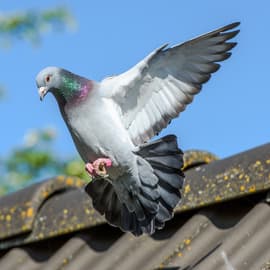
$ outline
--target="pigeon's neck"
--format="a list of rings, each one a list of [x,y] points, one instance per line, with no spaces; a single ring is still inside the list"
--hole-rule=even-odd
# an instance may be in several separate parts
[[[85,100],[88,96],[89,92],[91,91],[93,87],[93,83],[92,81],[82,77],[72,74],[64,74],[62,77],[62,84],[60,88],[58,90],[59,93],[57,93],[56,97],[60,103],[64,104],[75,105],[80,103]]]

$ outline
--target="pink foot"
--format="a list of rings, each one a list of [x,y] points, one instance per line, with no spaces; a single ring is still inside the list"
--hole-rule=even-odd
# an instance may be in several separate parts
[[[85,169],[91,177],[94,177],[95,175],[95,171],[93,166],[92,163],[86,163],[85,168]]]
[[[96,160],[93,163],[94,170],[97,175],[105,177],[106,175],[107,177],[107,173],[106,168],[108,168],[112,166],[112,161],[110,159],[106,158],[100,158]]]
[[[106,158],[100,158],[96,160],[91,164],[92,163],[87,163],[85,166],[86,171],[90,174],[91,178],[92,177],[98,176],[105,177],[107,176],[107,172],[106,168],[108,168],[112,166],[112,162],[110,159]]]

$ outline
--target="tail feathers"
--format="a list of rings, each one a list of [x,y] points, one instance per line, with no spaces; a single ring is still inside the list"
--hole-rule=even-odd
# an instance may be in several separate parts
[[[129,218],[131,224],[129,224],[133,230],[127,230],[130,231],[135,235],[139,235],[146,231],[145,227],[147,227],[147,233],[153,233],[153,225],[150,224],[154,218],[159,210],[158,201],[159,200],[158,185],[157,186],[158,181],[157,177],[152,173],[148,173],[147,178],[150,182],[146,183],[139,178],[126,174],[117,179],[113,184],[119,199],[128,211],[123,212],[125,216],[124,218]],[[142,159],[140,164],[147,163],[148,169],[152,170],[151,166],[145,161]],[[141,166],[144,167],[145,164]],[[123,229],[126,231],[126,228]]]
[[[154,141],[145,143],[140,146],[139,145],[139,150],[136,152],[138,153],[143,157],[148,157],[148,158],[152,156],[163,155],[166,153],[170,153],[171,152],[173,153],[181,151],[178,148],[176,137],[175,135],[168,135],[166,136]]]
[[[109,223],[120,228],[124,231],[129,231],[136,235],[140,235],[144,233],[150,234],[154,233],[155,229],[161,229],[167,220],[171,219],[173,215],[173,209],[179,202],[181,198],[180,190],[183,184],[184,176],[181,170],[183,163],[183,155],[182,151],[178,149],[176,137],[172,135],[169,135],[153,142],[142,144],[135,153],[137,156],[137,163],[138,175],[134,175],[127,173],[116,180],[110,182],[104,179],[98,179],[91,182],[86,186],[86,192],[92,197],[93,205],[102,215],[104,214]]]
[[[121,210],[121,205],[118,199],[114,189],[112,186],[112,184],[104,179],[99,179],[97,180],[93,180],[92,182],[88,183],[86,187],[85,188],[86,192],[91,196],[93,205],[95,209],[97,209],[101,215],[105,214],[105,218],[112,224],[120,224],[120,217],[119,213]]]
[[[119,227],[124,231],[132,232],[136,236],[145,233],[153,234],[154,230],[154,226],[151,223],[155,216],[159,208],[158,205],[158,201],[159,195],[157,191],[151,193],[151,189],[149,187],[141,188],[131,188],[127,180],[131,178],[131,176],[126,176],[117,180],[117,183],[113,184],[104,179],[100,179],[94,180],[87,185],[85,189],[87,193],[91,196],[94,208],[99,211],[101,215],[105,215],[106,220],[112,225]]]
[[[132,221],[136,219],[135,212],[130,212],[125,204],[122,204],[118,197],[112,184],[104,179],[97,179],[87,184],[85,188],[86,192],[91,196],[93,205],[96,210],[102,215],[105,215],[106,220],[112,225],[119,227],[124,231],[132,231],[136,230],[135,226],[136,222]]]
[[[165,222],[173,217],[173,210],[180,201],[181,197],[180,191],[183,185],[184,179],[184,175],[180,168],[183,166],[183,152],[178,148],[176,135],[169,135],[153,142],[141,145],[137,153],[145,159],[150,164],[153,169],[153,173],[157,176],[158,180],[158,192],[160,196],[159,201],[159,210],[156,215],[154,219],[155,227],[160,229],[164,226]]]

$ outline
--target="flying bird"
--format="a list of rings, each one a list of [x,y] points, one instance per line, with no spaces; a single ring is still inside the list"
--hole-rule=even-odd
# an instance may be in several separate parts
[[[55,96],[61,113],[81,157],[84,161],[87,172],[93,177],[84,189],[92,198],[93,206],[104,216],[110,224],[119,227],[124,231],[128,231],[137,236],[144,233],[151,234],[157,229],[163,228],[166,221],[172,219],[174,207],[181,201],[181,189],[183,185],[184,175],[181,169],[183,162],[183,152],[178,148],[176,135],[169,135],[154,141],[149,140],[163,129],[185,109],[186,105],[192,102],[194,95],[200,92],[202,85],[210,79],[212,73],[218,70],[221,65],[217,63],[230,57],[230,51],[237,43],[229,41],[238,34],[239,30],[234,29],[240,24],[236,22],[223,27],[178,45],[171,47],[166,44],[157,49],[129,70],[119,75],[106,78],[100,82],[93,81],[58,67],[48,67],[39,72],[36,81],[41,101],[49,91]]]

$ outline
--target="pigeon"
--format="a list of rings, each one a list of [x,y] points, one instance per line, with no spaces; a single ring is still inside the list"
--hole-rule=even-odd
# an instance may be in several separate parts
[[[238,27],[240,23],[236,22],[172,47],[166,44],[155,50],[133,67],[122,74],[106,78],[99,82],[85,78],[59,67],[47,67],[39,72],[36,79],[39,94],[41,101],[49,91],[56,99],[62,116],[66,124],[78,151],[85,164],[85,168],[92,178],[85,188],[86,192],[90,195],[94,207],[100,214],[104,215],[109,224],[119,227],[123,232],[130,232],[136,236],[143,234],[152,234],[158,229],[162,229],[167,221],[173,217],[174,208],[181,202],[181,191],[184,183],[183,162],[183,153],[178,147],[176,135],[170,135],[154,140],[150,140],[162,130],[185,109],[187,104],[191,103],[195,95],[199,93],[203,84],[209,80],[212,73],[216,72],[221,66],[217,63],[230,57],[230,50],[238,43],[229,41],[239,33]]]

